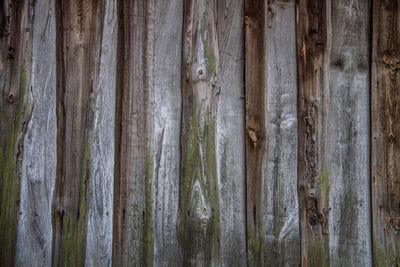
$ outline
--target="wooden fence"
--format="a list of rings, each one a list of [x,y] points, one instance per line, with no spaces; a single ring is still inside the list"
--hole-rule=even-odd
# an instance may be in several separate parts
[[[0,87],[0,266],[372,266],[399,266],[400,259],[400,0],[76,0],[4,0],[0,6]]]

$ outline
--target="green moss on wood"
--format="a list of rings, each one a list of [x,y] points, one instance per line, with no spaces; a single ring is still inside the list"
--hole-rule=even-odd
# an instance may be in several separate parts
[[[329,266],[329,243],[326,237],[325,240],[320,240],[317,242],[312,241],[308,248],[307,255],[307,266],[312,267]]]
[[[18,158],[20,145],[23,136],[22,129],[27,113],[29,83],[27,78],[26,69],[24,63],[20,72],[19,94],[17,99],[14,99],[13,103],[5,103],[3,99],[1,110],[2,108],[0,135],[1,136],[0,143],[0,173],[1,177],[0,184],[2,186],[1,190],[0,233],[0,266],[12,266],[14,262],[15,246],[16,242],[17,224],[18,213],[20,197],[20,178],[18,170]]]
[[[87,219],[87,191],[86,193],[87,180],[89,176],[89,169],[90,155],[87,137],[85,137],[83,146],[81,172],[79,199],[79,209],[77,214],[75,214],[70,211],[66,211],[66,213],[63,217],[62,224],[63,228],[61,249],[60,258],[60,266],[84,266],[85,260],[86,237]]]
[[[144,250],[143,255],[146,255],[142,263],[146,266],[153,266],[153,229],[152,224],[153,226],[152,217],[152,189],[153,167],[153,159],[150,147],[148,149],[146,164],[146,173],[145,196],[145,219],[143,223],[144,224],[143,228],[144,234],[143,246]]]
[[[393,248],[386,247],[382,247],[376,244],[376,242],[374,239],[373,244],[373,256],[374,266],[379,267],[396,266],[396,267],[400,266],[400,244],[398,244]]]

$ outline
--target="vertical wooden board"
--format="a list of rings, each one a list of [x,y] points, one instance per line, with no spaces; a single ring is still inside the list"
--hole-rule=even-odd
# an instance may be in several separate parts
[[[23,141],[23,149],[21,153],[21,164],[19,169],[21,176],[21,189],[16,250],[15,266],[51,266],[52,235],[51,214],[51,203],[53,195],[56,173],[56,95],[55,19],[54,0],[47,4],[42,1],[37,1],[34,6],[31,6],[34,17],[32,32],[32,58],[31,89],[32,113],[26,129]]]
[[[298,144],[298,189],[300,220],[301,244],[301,261],[303,266],[329,266],[329,204],[329,192],[326,188],[327,179],[323,172],[324,167],[327,163],[326,150],[327,104],[329,100],[327,54],[329,49],[328,28],[330,24],[330,1],[299,0],[296,4],[296,27],[298,71]]]
[[[370,6],[369,1],[344,1],[332,1],[331,8],[331,20],[332,26],[331,44],[329,58],[329,103],[327,115],[328,128],[326,140],[327,144],[327,160],[322,167],[321,178],[321,187],[323,191],[329,191],[329,232],[330,266],[371,266],[371,241],[369,171],[369,57]]]
[[[394,266],[400,264],[400,145],[399,141],[400,131],[400,11],[400,0],[388,0],[386,1],[373,1],[373,17],[371,87],[371,110],[372,142],[371,146],[372,194],[373,252],[374,266]]]
[[[179,190],[180,129],[181,101],[181,58],[183,1],[155,0],[155,9],[154,66],[155,70],[154,77],[154,130],[153,134],[154,150],[153,156],[154,168],[154,190],[152,196],[154,200],[154,266],[180,266],[180,251],[178,241],[177,224],[178,220]]]
[[[295,1],[281,1],[268,1],[267,9],[266,34],[266,86],[267,90],[266,111],[267,124],[266,143],[266,153],[263,162],[263,218],[264,240],[264,265],[269,266],[296,266],[300,261],[300,243],[299,220],[297,189],[297,86],[296,51],[295,16]]]
[[[55,190],[53,200],[52,216],[53,226],[53,241],[52,264],[59,266],[80,266],[85,264],[87,225],[87,214],[89,190],[91,151],[90,139],[93,119],[93,105],[91,101],[94,97],[93,74],[96,67],[93,63],[98,61],[99,46],[101,35],[97,34],[103,30],[102,23],[97,22],[99,18],[103,18],[104,2],[79,0],[80,1],[56,1],[56,28],[57,92],[56,96],[57,106],[57,164]]]
[[[216,18],[216,1],[189,0],[185,2],[184,9],[183,40],[182,86],[181,154],[180,195],[178,233],[183,256],[182,262],[184,266],[220,266],[220,231],[219,198],[216,162],[216,148],[215,129],[219,90],[218,77],[220,68]]]
[[[148,120],[151,115],[151,103],[152,65],[152,44],[154,36],[151,15],[152,17],[154,1],[117,1],[118,13],[118,27],[117,80],[115,128],[115,152],[113,238],[113,266],[131,266],[152,265],[152,225],[151,182],[153,169],[151,145],[152,140],[150,130],[152,126]]]
[[[32,108],[31,73],[32,41],[32,25],[33,19],[30,15],[33,9],[30,1],[3,1],[3,10],[2,25],[0,35],[0,40],[1,44],[0,51],[0,86],[1,90],[0,107],[0,228],[0,266],[13,266],[15,263],[15,255],[16,243],[18,210],[20,202],[20,179],[21,155],[23,152],[23,140],[27,125],[30,119]]]
[[[262,164],[265,153],[266,133],[265,103],[266,93],[265,68],[266,65],[265,60],[266,47],[265,43],[266,29],[266,1],[262,0],[245,0],[245,67],[246,127],[245,133],[246,157],[246,222],[247,244],[247,262],[249,266],[260,266],[264,265],[263,246],[264,241],[262,199]]]
[[[229,0],[218,0],[217,5],[219,52],[220,50],[220,72],[218,76],[220,89],[216,128],[216,134],[217,148],[216,152],[217,162],[217,171],[219,183],[221,236],[221,266],[246,266],[246,260],[245,180],[245,161],[244,126],[244,31],[244,8],[243,1]]]
[[[115,1],[106,1],[104,5],[104,11],[98,8],[97,13],[96,28],[103,30],[97,33],[98,39],[95,52],[96,56],[93,60],[93,69],[91,69],[92,82],[91,95],[91,116],[93,116],[93,120],[88,128],[91,129],[88,138],[90,151],[89,162],[90,171],[88,183],[88,209],[87,213],[88,218],[86,242],[86,253],[85,266],[111,266],[112,254],[112,226],[113,204],[114,160],[114,133],[115,111],[116,71],[117,35],[117,13]]]

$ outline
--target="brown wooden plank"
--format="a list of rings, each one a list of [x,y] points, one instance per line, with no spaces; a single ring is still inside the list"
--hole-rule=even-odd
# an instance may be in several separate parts
[[[400,0],[389,0],[383,1],[373,0],[373,9],[372,51],[371,82],[371,116],[372,136],[371,140],[372,202],[373,259],[376,266],[394,266],[400,264],[400,144],[399,140],[400,132],[400,16]]]
[[[300,220],[301,244],[301,260],[303,266],[329,266],[329,254],[328,217],[329,209],[328,205],[329,191],[324,189],[322,172],[325,161],[326,112],[327,90],[327,68],[326,63],[327,39],[327,1],[299,0],[296,4],[296,18],[298,73],[298,132],[299,136],[298,143],[299,152],[298,157],[298,185]]]
[[[151,104],[152,85],[154,81],[152,77],[153,25],[154,1],[124,1],[117,1],[118,15],[118,23],[117,82],[115,126],[115,158],[114,191],[113,260],[113,266],[151,266],[153,262],[152,227],[152,208],[151,187],[153,167],[151,149],[151,124],[148,120]]]
[[[219,72],[219,52],[217,34],[216,13],[216,1],[188,0],[184,4],[183,40],[182,87],[181,149],[180,201],[179,212],[179,238],[183,256],[182,262],[184,266],[220,266],[220,226],[218,186],[216,162],[216,148],[215,129],[219,92],[218,76]]]
[[[245,75],[246,113],[246,203],[247,237],[247,249],[248,265],[253,266],[263,266],[263,247],[262,200],[262,161],[264,156],[266,139],[265,119],[265,97],[266,93],[265,80],[265,30],[266,14],[265,1],[261,0],[245,0]]]
[[[30,1],[2,1],[2,20],[0,36],[0,86],[1,90],[0,107],[0,228],[0,266],[14,266],[17,226],[17,219],[20,197],[20,175],[19,170],[22,148],[22,142],[31,114],[33,105],[31,99],[31,78],[32,36],[32,17],[28,16],[33,8]]]

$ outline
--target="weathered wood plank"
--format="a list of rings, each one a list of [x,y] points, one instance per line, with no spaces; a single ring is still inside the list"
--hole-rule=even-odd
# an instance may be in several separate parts
[[[246,127],[245,131],[246,137],[246,207],[247,251],[247,262],[249,266],[262,266],[264,260],[263,251],[264,235],[262,219],[263,219],[262,208],[262,163],[265,152],[266,134],[265,102],[266,92],[265,69],[266,64],[265,59],[266,47],[265,43],[266,29],[266,4],[264,0],[245,0],[245,70],[246,118]]]
[[[181,159],[179,225],[179,238],[183,256],[182,262],[184,266],[220,266],[220,227],[218,182],[217,178],[215,126],[219,92],[218,76],[219,72],[219,56],[216,17],[216,1],[188,0],[184,5],[182,82],[182,103],[181,140]]]
[[[0,221],[0,266],[13,266],[15,257],[17,226],[17,217],[20,199],[20,166],[21,154],[23,151],[23,139],[32,111],[31,71],[32,67],[31,61],[32,53],[32,23],[33,17],[30,15],[33,8],[30,1],[2,1],[2,22],[0,36],[1,47],[0,70],[0,86],[1,90],[0,107]]]
[[[373,254],[374,266],[394,266],[400,262],[400,188],[399,184],[400,178],[400,144],[399,140],[400,132],[400,16],[400,0],[378,1],[374,0],[373,5],[372,61],[371,72],[371,108],[372,142],[371,146],[372,194]]]
[[[153,262],[152,230],[153,226],[151,219],[153,213],[151,196],[152,174],[154,169],[153,156],[151,152],[152,140],[151,134],[152,124],[150,120],[152,109],[152,93],[153,73],[152,69],[154,32],[153,31],[154,1],[117,1],[118,15],[118,26],[117,81],[115,127],[115,158],[114,191],[113,258],[113,266],[151,266]]]
[[[327,177],[323,170],[327,163],[326,153],[327,103],[329,98],[328,85],[327,67],[328,35],[330,1],[299,0],[296,4],[296,16],[298,75],[298,147],[299,151],[298,158],[298,189],[300,220],[301,244],[301,261],[303,266],[329,266],[329,217],[329,193]]]
[[[112,254],[112,226],[113,204],[114,162],[114,134],[115,112],[116,82],[117,27],[117,10],[115,1],[105,1],[104,7],[97,9],[96,18],[96,29],[102,29],[97,32],[95,48],[91,52],[95,54],[93,57],[93,65],[91,71],[91,78],[92,84],[91,91],[90,116],[94,119],[88,127],[90,130],[88,137],[88,146],[90,151],[89,164],[90,170],[87,184],[88,188],[88,194],[87,198],[88,204],[88,215],[86,242],[86,253],[85,266],[111,266]]]
[[[154,203],[154,266],[180,266],[181,260],[177,229],[178,219],[179,195],[180,130],[181,102],[181,63],[182,29],[183,1],[156,0],[155,4],[154,69],[154,130],[153,134],[154,150],[153,156],[154,168],[154,190],[152,196]]]
[[[221,238],[221,266],[246,266],[247,261],[246,256],[245,184],[245,141],[244,95],[244,8],[243,1],[231,0],[218,0],[217,5],[219,52],[220,50],[220,71],[218,78],[220,89],[216,128],[216,134],[217,148],[216,152],[217,162],[217,171],[219,182]]]
[[[263,195],[262,199],[263,207],[264,251],[264,266],[294,266],[300,263],[300,243],[299,220],[297,187],[297,79],[295,17],[295,1],[268,1],[267,10],[266,61],[266,86],[267,90],[266,111],[267,124],[266,143],[266,153],[263,162]]]
[[[88,212],[87,211],[91,160],[89,139],[93,120],[92,100],[94,96],[92,74],[94,69],[93,62],[98,59],[99,37],[98,32],[102,32],[102,23],[97,23],[97,18],[103,18],[104,2],[81,0],[56,2],[56,31],[57,75],[57,163],[56,180],[52,214],[53,218],[53,242],[52,265],[57,266],[81,266],[85,263]]]
[[[332,1],[331,8],[331,43],[329,53],[329,100],[327,110],[327,134],[326,139],[327,159],[320,174],[322,185],[322,190],[329,191],[329,232],[330,266],[371,266],[371,244],[370,203],[369,171],[369,66],[370,15],[369,17],[370,6],[369,1]]]
[[[47,3],[43,1],[36,1],[35,5],[31,6],[33,14],[32,43],[32,68],[31,79],[32,114],[27,126],[23,142],[23,149],[21,153],[21,163],[20,167],[21,179],[21,190],[18,225],[17,242],[15,261],[15,266],[51,266],[52,243],[51,206],[53,195],[56,173],[56,82],[55,24],[54,0]]]

